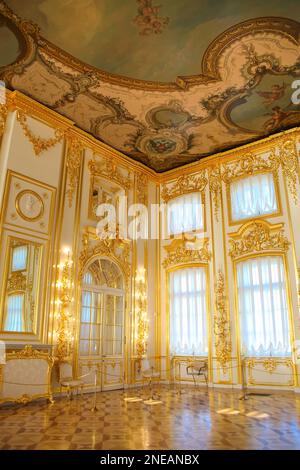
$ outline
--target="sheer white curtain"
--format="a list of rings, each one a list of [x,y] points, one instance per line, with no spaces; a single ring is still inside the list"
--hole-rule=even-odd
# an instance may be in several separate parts
[[[23,311],[24,307],[24,294],[13,294],[8,296],[7,305],[7,312],[4,330],[7,331],[11,331],[20,332],[24,331]]]
[[[12,271],[15,271],[22,270],[26,269],[27,257],[27,246],[19,246],[13,248],[12,261]]]
[[[232,219],[234,220],[238,220],[276,212],[277,208],[277,204],[273,176],[270,172],[265,174],[260,174],[241,179],[231,183],[230,188],[231,197]]]
[[[291,351],[290,342],[287,298],[285,284],[283,259],[279,256],[268,256],[248,260],[237,264],[238,297],[239,305],[239,312],[241,329],[242,349],[243,354],[247,356],[283,356],[290,355]]]
[[[203,208],[201,196],[201,193],[191,193],[180,196],[170,201],[169,200],[167,212],[168,216],[168,233],[169,235],[182,233],[203,228]]]
[[[170,351],[172,355],[208,355],[208,349],[207,315],[206,296],[206,279],[205,268],[189,268],[177,270],[170,273]]]

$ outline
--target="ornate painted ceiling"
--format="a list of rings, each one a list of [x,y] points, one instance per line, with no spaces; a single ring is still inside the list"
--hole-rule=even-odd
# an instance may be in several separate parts
[[[300,107],[291,103],[292,82],[300,76],[300,22],[299,0],[264,0],[221,0],[212,2],[208,0],[162,0],[157,4],[155,0],[33,0],[29,3],[22,0],[0,1],[0,76],[9,88],[18,90],[74,121],[76,125],[114,148],[156,170],[162,172],[296,125],[300,124]]]

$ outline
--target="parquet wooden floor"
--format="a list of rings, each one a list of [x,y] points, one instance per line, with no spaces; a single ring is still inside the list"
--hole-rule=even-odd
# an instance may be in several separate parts
[[[300,395],[287,392],[277,392],[268,397],[252,396],[246,401],[239,400],[241,392],[224,389],[209,390],[189,387],[180,394],[166,388],[162,388],[161,399],[162,403],[157,405],[147,405],[142,402],[127,402],[124,397],[137,396],[137,390],[97,393],[97,412],[92,412],[93,395],[89,394],[70,401],[65,397],[58,397],[52,406],[41,400],[24,405],[5,405],[0,407],[0,449],[146,449],[300,449]]]

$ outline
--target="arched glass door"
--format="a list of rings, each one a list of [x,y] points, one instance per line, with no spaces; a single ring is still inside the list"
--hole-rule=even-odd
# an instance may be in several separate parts
[[[83,277],[81,303],[81,309],[79,343],[79,357],[80,375],[84,375],[97,367],[98,373],[98,387],[104,390],[121,388],[123,384],[124,370],[124,309],[125,305],[123,279],[122,273],[117,265],[108,259],[100,258],[93,261],[88,267]],[[85,378],[87,384],[93,384],[94,377],[92,373]]]

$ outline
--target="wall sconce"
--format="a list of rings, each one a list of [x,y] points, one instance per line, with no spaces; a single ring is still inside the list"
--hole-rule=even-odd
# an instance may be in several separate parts
[[[57,345],[56,350],[56,355],[59,361],[66,360],[71,354],[74,337],[74,332],[73,330],[74,324],[70,310],[71,304],[73,300],[72,293],[73,288],[72,277],[72,264],[73,264],[70,253],[70,250],[62,250],[66,256],[65,260],[60,264],[57,267],[59,271],[59,277],[56,285],[58,294],[55,303],[57,310],[54,315],[57,320],[58,325],[54,334],[54,338]]]
[[[149,323],[148,319],[147,304],[147,288],[145,276],[145,270],[146,269],[142,268],[137,271],[136,278],[136,292],[135,296],[136,308],[136,333],[135,337],[136,341],[136,353],[139,358],[141,358],[147,353],[148,337]]]

